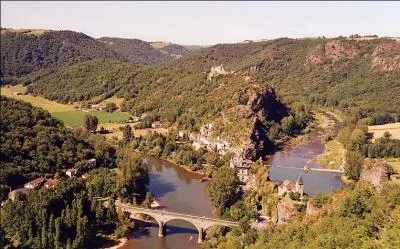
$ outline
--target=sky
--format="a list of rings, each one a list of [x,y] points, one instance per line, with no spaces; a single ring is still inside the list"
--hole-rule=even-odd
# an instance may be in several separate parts
[[[366,35],[373,34],[380,36],[400,36],[400,2],[257,2],[137,2],[94,2],[55,2],[45,1],[41,2],[1,1],[1,26],[7,28],[34,28],[58,30],[71,30],[81,32],[96,38],[107,36],[111,37],[134,38],[150,41],[167,41],[187,45],[210,45],[220,43],[231,43],[246,40],[270,39],[282,37],[289,37],[294,38],[324,36],[326,37],[347,36],[354,34]]]

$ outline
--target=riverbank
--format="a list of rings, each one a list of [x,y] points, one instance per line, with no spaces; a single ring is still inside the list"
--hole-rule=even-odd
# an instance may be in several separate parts
[[[126,237],[122,238],[121,238],[117,240],[116,241],[117,244],[109,247],[102,247],[102,249],[116,249],[120,248],[126,244],[128,240],[128,238]]]

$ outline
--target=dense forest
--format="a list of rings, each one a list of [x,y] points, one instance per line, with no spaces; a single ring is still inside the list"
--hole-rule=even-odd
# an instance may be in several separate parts
[[[0,152],[1,172],[0,186],[2,207],[1,206],[0,247],[5,248],[90,248],[97,247],[111,238],[118,238],[124,235],[131,225],[127,216],[123,212],[118,212],[113,205],[113,199],[118,198],[128,202],[140,205],[148,205],[150,196],[148,192],[149,177],[147,165],[138,154],[126,149],[117,149],[106,142],[105,138],[98,134],[89,133],[82,129],[71,130],[66,128],[58,121],[50,116],[48,112],[24,102],[1,96],[1,148]],[[17,192],[12,200],[7,200],[8,191],[16,189],[22,184],[39,176],[56,181],[54,187],[44,187],[33,190],[26,190],[26,193]],[[79,176],[88,172],[87,159],[96,159],[96,168],[89,171],[89,177],[67,177],[64,170],[71,168],[76,168]],[[104,201],[98,201],[99,198],[110,197],[108,206],[104,206]]]
[[[70,31],[30,30],[6,29],[1,29],[1,74],[5,79],[6,82],[11,82],[17,77],[25,75],[41,69],[55,68],[64,65],[69,65],[85,61],[96,59],[109,59],[141,64],[152,64],[170,60],[179,56],[186,54],[189,50],[182,46],[175,44],[170,44],[160,49],[155,48],[148,42],[136,39],[105,38],[96,39],[81,33]]]
[[[102,161],[114,161],[115,148],[103,148],[109,152],[102,155],[102,151],[96,152],[92,145],[63,126],[61,122],[51,117],[49,113],[39,108],[35,108],[27,103],[1,96],[1,103],[2,108],[1,115],[1,168],[2,166],[0,183],[14,187],[32,178],[39,173],[55,173],[63,169],[67,169],[79,163],[94,157],[97,155],[101,157],[109,155],[108,159]]]

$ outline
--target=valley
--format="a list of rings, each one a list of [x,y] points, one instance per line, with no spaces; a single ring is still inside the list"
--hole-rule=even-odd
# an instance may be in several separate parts
[[[357,248],[372,246],[379,248],[392,248],[399,242],[389,235],[398,233],[400,140],[399,136],[400,102],[400,84],[399,41],[393,38],[324,37],[295,39],[283,38],[216,45],[192,49],[173,43],[109,37],[95,38],[73,31],[1,29],[1,99],[2,109],[1,134],[1,152],[2,174],[0,179],[2,208],[1,235],[11,248],[99,248],[127,237],[121,248],[235,248],[246,249],[273,248],[314,248],[331,243],[332,248]],[[138,213],[132,216],[114,205],[116,201],[149,209],[156,206],[165,210],[238,222],[235,227],[214,226],[208,229],[203,238],[197,239],[197,229],[183,221],[172,221],[165,226],[167,236],[158,239],[159,229],[151,216]],[[30,189],[25,187],[38,179],[58,183],[54,188],[44,184]],[[109,208],[105,208],[100,200],[107,197],[111,200]],[[358,223],[360,230],[349,228]],[[333,239],[338,233],[342,240]]]

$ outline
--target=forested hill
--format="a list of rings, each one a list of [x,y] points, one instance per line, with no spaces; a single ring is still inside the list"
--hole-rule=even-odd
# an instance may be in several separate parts
[[[74,65],[69,68],[63,68],[42,78],[35,74],[23,83],[32,81],[31,92],[51,99],[64,102],[90,99],[93,95],[117,92],[120,97],[125,97],[125,106],[127,110],[137,114],[143,112],[159,112],[160,98],[180,103],[168,109],[169,104],[161,105],[169,110],[163,113],[181,113],[177,110],[201,110],[205,104],[192,106],[193,101],[186,98],[213,98],[216,89],[226,89],[230,90],[250,85],[256,82],[272,86],[278,95],[288,104],[296,103],[315,104],[319,106],[330,107],[348,113],[351,119],[370,124],[377,124],[398,121],[400,117],[400,44],[398,40],[390,38],[346,38],[340,37],[333,39],[318,38],[296,39],[284,38],[266,41],[231,44],[221,44],[193,51],[179,59],[164,63],[160,65],[138,66],[133,67],[119,62],[96,61]],[[97,79],[93,72],[97,72],[101,76]],[[151,44],[160,48],[164,44]],[[226,96],[228,103],[232,96]],[[75,89],[85,89],[84,93]],[[215,73],[210,73],[213,66]]]
[[[64,127],[61,122],[51,117],[49,113],[40,108],[33,107],[29,104],[25,102],[1,96],[1,112],[0,131],[1,135],[0,152],[1,173],[0,178],[0,186],[8,185],[14,188],[29,179],[33,178],[39,174],[43,174],[48,173],[52,174],[83,163],[87,160],[92,158],[96,158],[100,165],[109,166],[115,159],[115,149],[105,144],[104,138],[100,136],[95,138],[88,139],[86,134],[81,134],[75,133]],[[96,148],[101,148],[97,152]]]
[[[82,33],[70,31],[30,30],[8,29],[2,28],[1,33],[1,73],[6,80],[12,77],[17,77],[25,75],[41,69],[55,68],[62,65],[69,65],[85,61],[96,59],[109,59],[142,64],[152,64],[169,60],[179,57],[189,52],[189,50],[179,45],[173,44],[169,44],[161,49],[155,48],[148,42],[135,39],[106,38],[96,39]]]
[[[163,42],[156,43],[152,43],[144,41],[137,39],[127,39],[119,38],[103,37],[99,39],[99,40],[105,43],[110,48],[114,51],[118,53],[121,57],[130,62],[142,64],[153,64],[170,60],[173,58],[179,58],[184,55],[190,52],[189,50],[182,46],[177,44],[161,43]]]
[[[212,67],[223,64],[225,70],[233,72],[238,75],[247,76],[269,84],[274,87],[277,93],[288,103],[302,102],[331,107],[350,113],[358,119],[365,118],[365,122],[378,123],[400,121],[400,43],[398,38],[357,37],[351,38],[339,37],[334,39],[316,38],[294,39],[284,38],[266,41],[231,44],[220,44],[193,52],[179,60],[170,62],[174,66],[181,66],[185,68],[201,70],[208,73]],[[390,98],[390,103],[386,102]]]

